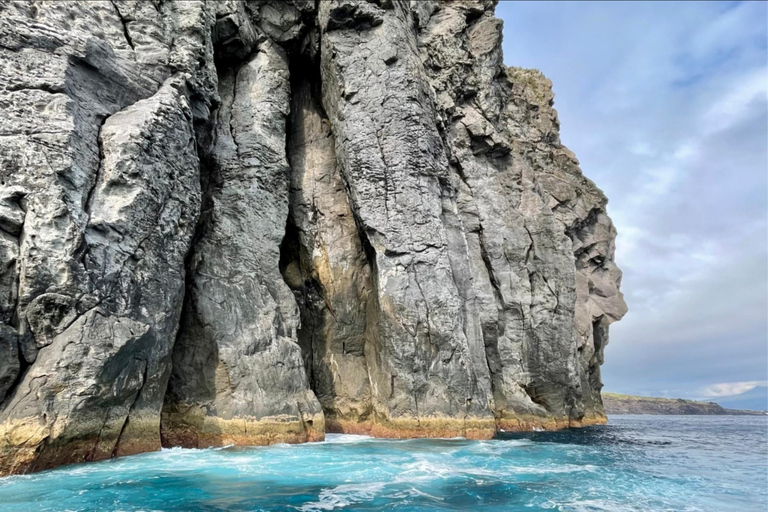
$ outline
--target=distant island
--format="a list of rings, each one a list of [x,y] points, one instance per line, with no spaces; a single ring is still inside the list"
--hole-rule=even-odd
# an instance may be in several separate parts
[[[606,414],[636,414],[659,415],[768,415],[768,412],[762,411],[727,409],[714,402],[706,402],[683,399],[675,399],[655,397],[647,397],[610,393],[601,393]]]

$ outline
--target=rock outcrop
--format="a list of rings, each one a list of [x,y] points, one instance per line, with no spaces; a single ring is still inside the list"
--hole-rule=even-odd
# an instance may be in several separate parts
[[[0,476],[172,446],[198,447],[321,440],[326,430],[395,437],[436,436],[490,438],[500,429],[560,428],[605,422],[599,373],[610,325],[627,311],[619,289],[621,274],[613,261],[615,234],[602,192],[582,174],[575,156],[560,143],[551,83],[537,71],[504,67],[501,51],[501,21],[493,16],[494,1],[296,0],[1,1],[0,165]]]

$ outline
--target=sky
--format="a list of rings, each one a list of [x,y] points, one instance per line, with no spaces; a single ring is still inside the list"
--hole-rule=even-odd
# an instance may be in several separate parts
[[[563,143],[576,153],[584,173],[609,196],[608,212],[618,229],[616,262],[625,274],[621,285],[630,310],[622,321],[612,326],[602,372],[606,391],[655,396],[724,400],[765,390],[768,374],[768,6],[761,2],[500,2],[495,13],[504,20],[504,52],[506,65],[539,69],[553,81]]]

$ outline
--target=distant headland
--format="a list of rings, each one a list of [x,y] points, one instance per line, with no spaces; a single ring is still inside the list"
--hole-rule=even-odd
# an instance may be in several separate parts
[[[740,410],[724,408],[719,404],[712,402],[706,402],[683,399],[675,399],[655,397],[648,397],[609,393],[602,393],[602,398],[606,414],[637,414],[660,415],[759,415],[763,416],[768,415],[767,411]]]

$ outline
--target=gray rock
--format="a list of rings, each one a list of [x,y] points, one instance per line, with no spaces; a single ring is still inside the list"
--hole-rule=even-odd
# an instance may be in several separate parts
[[[239,70],[226,70],[220,77],[221,106],[216,113],[207,205],[204,222],[190,262],[190,282],[181,332],[173,356],[173,371],[164,408],[162,433],[165,444],[198,447],[232,444],[265,444],[276,441],[297,442],[324,438],[324,425],[320,407],[308,384],[297,339],[299,316],[297,305],[279,270],[280,250],[288,215],[289,169],[286,157],[286,120],[290,106],[289,65],[284,52],[272,43],[266,43]]]
[[[492,437],[498,429],[559,428],[605,422],[599,375],[610,324],[626,313],[614,257],[616,232],[606,212],[607,198],[581,171],[574,155],[560,143],[551,83],[537,71],[504,67],[501,51],[501,21],[493,16],[494,1],[332,0],[114,1],[0,2],[0,288],[0,475],[173,446],[299,442],[323,439],[324,430],[398,437],[443,436]]]
[[[369,372],[367,367],[366,340],[374,334],[376,315],[367,316],[375,305],[369,265],[348,199],[344,182],[336,165],[335,139],[330,125],[308,79],[297,79],[294,87],[288,149],[292,174],[291,207],[292,213],[283,250],[281,266],[286,281],[294,291],[301,310],[301,326],[298,336],[313,389],[323,407],[328,431],[364,431],[370,426],[372,409]]]
[[[409,10],[399,1],[389,10],[371,5],[357,11],[346,8],[349,3],[342,0],[320,3],[320,27],[327,27],[322,37],[322,71],[324,103],[336,135],[338,163],[348,187],[351,205],[357,216],[364,244],[368,245],[377,316],[375,334],[371,336],[368,363],[376,420],[372,432],[383,435],[492,436],[494,432],[489,373],[480,336],[467,319],[471,315],[453,267],[462,265],[461,240],[449,233],[445,219],[455,214],[455,201],[450,190],[448,161],[436,123],[436,116],[418,52]],[[343,27],[328,20],[338,19],[338,12],[348,13]],[[368,21],[372,8],[382,23],[376,26]],[[393,50],[399,57],[392,63]]]
[[[605,197],[591,182],[583,177],[572,154],[559,143],[557,115],[552,106],[551,83],[535,71],[504,68],[501,53],[501,24],[492,14],[492,1],[483,4],[450,4],[431,16],[427,23],[421,15],[420,48],[445,128],[443,133],[455,172],[464,222],[467,227],[475,286],[481,306],[483,333],[493,379],[497,424],[505,429],[578,425],[605,421],[599,398],[599,358],[607,337],[607,324],[621,317],[627,309],[618,290],[620,274],[613,263],[612,245],[585,241],[608,271],[600,277],[601,290],[582,285],[582,279],[593,280],[594,267],[579,262],[585,236],[580,233],[598,219],[605,227],[605,243],[616,237],[605,211]],[[601,341],[592,335],[593,323],[605,326]],[[601,300],[601,308],[586,308]]]
[[[20,364],[18,344],[18,334],[16,330],[4,324],[0,324],[0,402],[2,402],[8,392],[16,381],[18,377],[20,369]]]
[[[12,472],[46,468],[67,461],[94,460],[120,454],[135,453],[159,447],[159,414],[170,369],[170,358],[183,296],[184,258],[189,247],[198,213],[200,200],[197,154],[185,82],[182,78],[170,79],[152,98],[139,101],[106,120],[99,136],[103,157],[95,186],[87,205],[89,220],[83,236],[85,247],[82,262],[90,291],[78,300],[62,294],[39,294],[25,311],[39,351],[35,360],[0,413],[0,469]],[[75,313],[79,305],[88,309]]]

